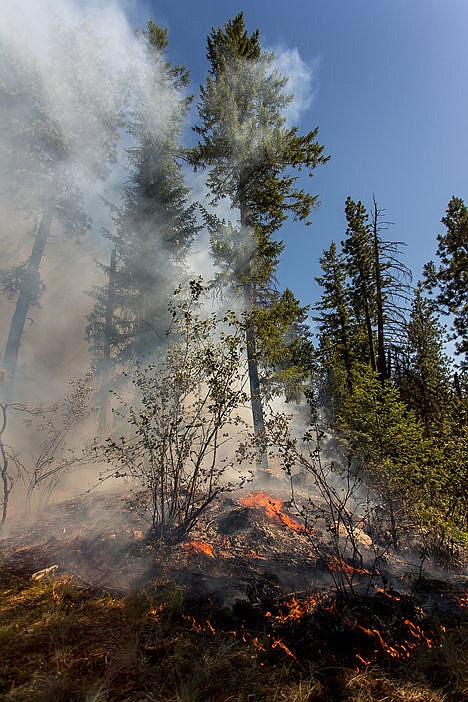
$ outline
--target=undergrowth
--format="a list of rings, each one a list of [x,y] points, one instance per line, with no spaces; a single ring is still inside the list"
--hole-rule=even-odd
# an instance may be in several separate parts
[[[132,592],[126,596],[78,587],[58,577],[40,581],[34,581],[3,566],[0,570],[0,699],[9,702],[321,702],[345,700],[352,702],[446,702],[466,699],[468,688],[466,676],[466,629],[459,623],[448,630],[442,645],[431,649],[421,648],[410,659],[386,664],[374,662],[360,667],[329,660],[292,658],[283,648],[273,645],[265,630],[247,631],[242,635],[228,630],[229,614],[223,614],[225,621],[222,630],[210,625],[210,602],[202,606],[186,602],[180,590],[172,588],[155,596],[151,591]],[[200,617],[193,616],[199,606]]]

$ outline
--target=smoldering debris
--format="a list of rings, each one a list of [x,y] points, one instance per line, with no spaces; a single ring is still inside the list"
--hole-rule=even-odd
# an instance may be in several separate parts
[[[3,561],[30,575],[58,565],[56,576],[71,574],[86,582],[124,591],[139,585],[157,588],[172,582],[184,588],[189,596],[217,596],[227,605],[244,596],[253,583],[269,582],[278,593],[330,591],[338,586],[344,591],[363,593],[384,587],[409,592],[418,578],[432,576],[463,582],[462,571],[443,572],[428,561],[424,564],[410,563],[415,544],[409,541],[405,551],[388,551],[378,564],[374,562],[375,546],[369,534],[357,532],[362,560],[358,562],[347,556],[344,546],[342,552],[337,553],[325,519],[317,520],[313,527],[307,526],[277,489],[271,493],[246,490],[226,495],[211,505],[189,535],[180,542],[170,544],[156,541],[144,509],[147,497],[144,492],[120,492],[87,495],[53,505],[28,521],[24,517],[11,520],[8,533],[0,540],[0,554]],[[343,576],[337,583],[336,572]]]

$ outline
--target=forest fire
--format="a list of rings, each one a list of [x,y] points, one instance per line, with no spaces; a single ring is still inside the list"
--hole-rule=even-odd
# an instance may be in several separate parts
[[[359,566],[354,566],[350,564],[342,558],[340,558],[335,555],[327,561],[327,566],[330,571],[343,572],[348,578],[352,578],[355,575],[379,575],[379,571],[376,569],[372,570]]]
[[[311,613],[321,601],[319,597],[313,595],[303,600],[298,600],[294,596],[288,601],[282,603],[278,613],[274,615],[268,610],[265,614],[265,618],[282,624],[290,620],[299,619]]]
[[[252,653],[264,664],[276,651],[299,663],[311,656],[319,656],[325,660],[334,660],[342,638],[344,648],[341,654],[350,662],[357,662],[358,666],[367,666],[379,659],[409,659],[417,649],[441,647],[446,627],[431,627],[426,631],[422,620],[418,623],[403,615],[404,608],[396,598],[385,614],[379,610],[379,601],[372,602],[356,600],[351,608],[343,601],[324,593],[301,598],[293,595],[290,599],[275,603],[258,618],[258,609],[243,609],[240,620],[232,612],[230,624],[211,604],[209,612],[195,604],[196,609],[179,613],[180,618],[194,633],[211,637],[230,637],[252,648]],[[174,616],[165,603],[153,608],[148,614],[154,622],[160,624]],[[404,606],[410,605],[408,600]]]
[[[188,548],[192,550],[197,553],[203,554],[211,558],[215,559],[215,554],[214,549],[212,545],[206,542],[200,541],[192,541],[185,545]]]
[[[245,506],[256,509],[265,511],[269,518],[276,522],[284,525],[298,533],[305,533],[305,527],[301,523],[287,515],[282,508],[282,501],[278,498],[274,498],[269,494],[259,491],[241,499],[240,502]]]
[[[405,659],[409,658],[414,650],[423,646],[429,648],[433,648],[435,644],[435,640],[426,634],[420,626],[405,618],[401,618],[401,622],[404,626],[404,631],[402,631],[402,640],[390,642],[386,640],[380,631],[376,628],[367,628],[359,624],[355,627],[368,636],[376,640],[378,646],[374,651],[374,655],[383,652],[392,658],[398,658]],[[444,634],[444,628],[441,626],[440,634]]]

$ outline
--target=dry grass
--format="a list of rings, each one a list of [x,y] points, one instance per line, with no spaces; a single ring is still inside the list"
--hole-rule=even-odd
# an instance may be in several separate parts
[[[6,702],[327,702],[346,700],[353,702],[447,702],[465,700],[468,690],[466,675],[466,647],[461,626],[450,631],[442,648],[421,651],[413,659],[386,669],[374,665],[361,672],[338,665],[331,666],[320,661],[296,663],[278,650],[271,657],[258,655],[255,643],[205,629],[197,631],[185,616],[183,598],[177,589],[165,594],[165,616],[159,617],[159,603],[143,592],[123,597],[78,588],[57,579],[35,582],[4,569],[0,571],[0,699]]]

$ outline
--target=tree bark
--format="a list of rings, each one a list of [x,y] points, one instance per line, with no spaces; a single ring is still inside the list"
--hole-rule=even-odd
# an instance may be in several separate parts
[[[36,236],[31,254],[25,269],[22,283],[14,314],[11,323],[3,360],[3,366],[7,374],[6,384],[7,400],[11,397],[13,381],[16,371],[21,341],[29,311],[39,292],[39,270],[46,246],[55,212],[55,207],[49,206],[43,215]]]
[[[101,403],[100,418],[103,429],[107,426],[108,420],[109,396],[109,386],[111,362],[111,348],[115,299],[116,247],[112,250],[108,278],[108,292],[106,304],[104,328],[103,356],[101,368],[100,399]]]
[[[246,279],[244,283],[244,304],[247,317],[245,333],[250,393],[253,427],[255,436],[259,441],[257,453],[257,470],[267,471],[268,467],[268,457],[265,448],[262,447],[261,442],[262,437],[265,433],[265,424],[261,393],[256,347],[255,331],[250,320],[250,314],[255,303],[255,287],[252,279],[251,262],[249,258],[245,272]],[[249,227],[248,208],[242,195],[242,190],[241,188],[240,203],[240,219],[241,229],[244,230]]]

